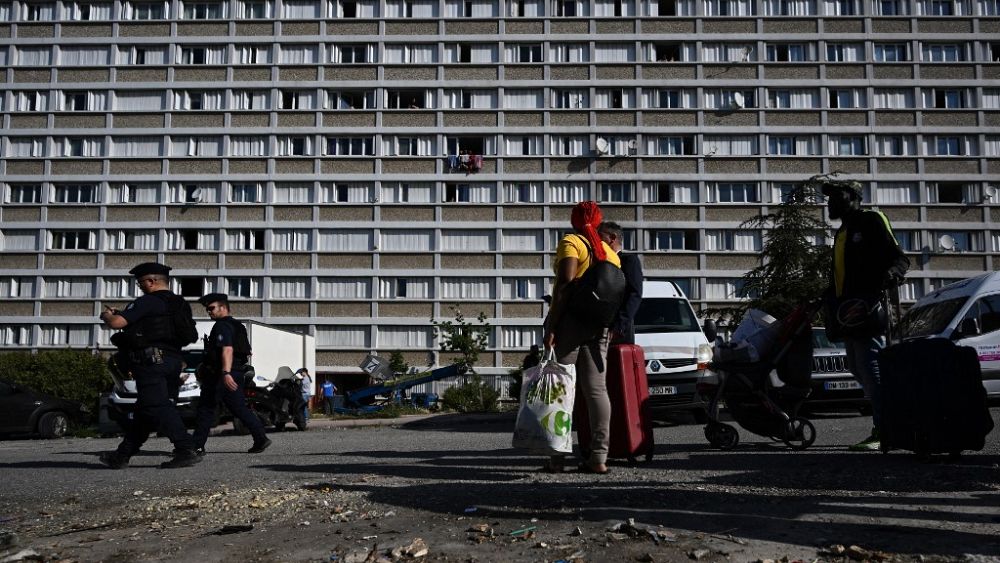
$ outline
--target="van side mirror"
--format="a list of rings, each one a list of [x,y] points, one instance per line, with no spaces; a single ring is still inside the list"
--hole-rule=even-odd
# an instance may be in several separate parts
[[[714,343],[718,335],[718,331],[717,326],[715,321],[711,319],[706,319],[703,324],[703,332],[710,343]]]
[[[960,324],[957,331],[952,335],[952,339],[956,339],[971,336],[975,336],[981,334],[978,319],[974,318],[965,318]]]

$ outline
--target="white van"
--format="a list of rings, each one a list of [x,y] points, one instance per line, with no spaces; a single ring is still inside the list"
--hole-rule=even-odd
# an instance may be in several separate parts
[[[635,333],[635,343],[644,349],[650,397],[649,405],[654,415],[670,411],[690,411],[700,419],[705,411],[706,404],[696,391],[696,384],[705,380],[707,364],[712,360],[712,347],[702,330],[697,317],[689,301],[677,284],[669,281],[644,281],[643,286],[643,297],[634,321]]]
[[[903,339],[911,339],[937,337],[950,339],[959,345],[972,347],[977,351],[984,381],[984,386],[991,402],[1000,400],[1000,272],[993,272],[964,280],[948,285],[925,296],[909,309],[900,322],[900,333]]]

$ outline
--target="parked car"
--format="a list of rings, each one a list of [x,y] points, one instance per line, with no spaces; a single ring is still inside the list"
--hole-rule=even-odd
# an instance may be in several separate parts
[[[811,393],[804,406],[812,410],[821,410],[826,407],[859,409],[862,413],[868,413],[871,409],[861,386],[849,371],[847,365],[846,351],[843,343],[836,343],[829,340],[823,327],[813,327],[813,372],[811,378]]]
[[[78,402],[60,398],[33,390],[22,385],[0,379],[0,434],[36,434],[44,438],[59,438],[65,436],[71,422],[87,423],[91,416],[90,409]]]

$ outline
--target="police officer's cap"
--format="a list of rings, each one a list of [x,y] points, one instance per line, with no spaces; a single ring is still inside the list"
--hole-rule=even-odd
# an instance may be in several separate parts
[[[821,190],[823,195],[828,197],[832,194],[841,191],[845,192],[859,200],[863,199],[863,187],[861,183],[856,181],[841,181],[837,182],[827,182],[822,185]]]
[[[228,295],[221,293],[212,293],[203,296],[197,300],[203,306],[207,306],[213,303],[220,302],[228,304]]]
[[[137,265],[128,272],[138,278],[148,275],[157,275],[168,276],[172,268],[162,264],[154,262],[148,262]]]

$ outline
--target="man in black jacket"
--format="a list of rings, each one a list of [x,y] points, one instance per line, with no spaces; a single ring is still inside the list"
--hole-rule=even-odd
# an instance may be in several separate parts
[[[622,251],[622,246],[624,235],[622,228],[615,222],[606,221],[601,223],[598,229],[598,233],[602,240],[606,243],[618,254],[621,264],[621,268],[627,284],[624,299],[618,315],[610,329],[610,344],[634,344],[634,319],[642,299],[643,274],[642,265],[637,255]]]
[[[888,305],[885,301],[885,289],[896,289],[901,284],[909,266],[909,261],[894,238],[888,218],[879,211],[861,209],[863,187],[857,182],[832,182],[822,185],[822,192],[828,199],[827,205],[830,218],[843,221],[835,236],[829,295],[839,306],[835,313],[836,319],[827,319],[827,326],[844,327],[852,324],[852,318],[860,323],[879,302],[888,315]],[[866,396],[871,402],[873,414],[873,430],[869,437],[849,448],[858,451],[878,450],[880,446],[878,433],[882,400],[877,359],[879,350],[885,346],[886,326],[871,329],[853,330],[843,327],[848,367],[863,388]]]

